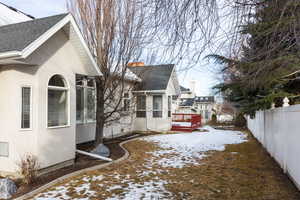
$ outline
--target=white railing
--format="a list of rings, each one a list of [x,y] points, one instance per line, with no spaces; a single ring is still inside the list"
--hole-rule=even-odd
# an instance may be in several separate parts
[[[300,190],[300,105],[295,105],[293,106],[289,106],[262,111],[257,111],[254,119],[247,117],[248,128],[280,165],[284,171],[284,172],[288,174],[295,183]]]

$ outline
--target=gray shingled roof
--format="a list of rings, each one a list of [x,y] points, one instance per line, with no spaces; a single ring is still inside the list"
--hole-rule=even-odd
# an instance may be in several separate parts
[[[173,63],[168,65],[158,65],[146,66],[130,67],[130,70],[143,80],[142,81],[142,82],[137,86],[135,90],[137,91],[152,90],[164,90],[167,88],[169,80],[172,74],[174,67]]]
[[[181,99],[180,107],[181,106],[193,106],[194,104],[195,99],[193,98],[184,98],[186,99]]]
[[[44,18],[36,19],[29,21],[14,24],[2,26],[0,28],[0,53],[8,52],[9,51],[21,51],[37,39],[66,16],[69,14],[60,14],[62,15],[57,15],[49,17]]]
[[[195,98],[196,102],[201,103],[213,103],[214,101],[214,96],[198,96],[196,97]]]
[[[185,92],[187,92],[191,90],[182,86],[180,86],[180,91]]]

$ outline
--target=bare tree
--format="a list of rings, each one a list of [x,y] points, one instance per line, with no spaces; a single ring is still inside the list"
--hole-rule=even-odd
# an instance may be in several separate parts
[[[68,0],[68,7],[76,19],[103,75],[96,78],[97,88],[97,108],[96,117],[97,121],[96,136],[96,145],[102,143],[103,137],[103,129],[105,124],[120,118],[120,113],[122,109],[122,95],[127,88],[127,79],[126,75],[128,71],[127,62],[137,60],[142,56],[146,62],[151,63],[156,62],[158,55],[165,55],[159,57],[159,62],[179,62],[185,57],[191,57],[190,65],[186,66],[181,70],[187,70],[199,63],[203,52],[208,50],[219,29],[219,20],[217,0],[125,0],[121,1],[111,0]]]
[[[80,27],[92,53],[103,75],[96,78],[97,93],[96,116],[97,125],[96,130],[95,147],[103,142],[103,132],[105,124],[121,118],[123,107],[122,102],[123,94],[130,90],[129,85],[134,85],[130,82],[136,81],[135,77],[128,72],[127,65],[130,60],[134,60],[138,58],[142,51],[143,45],[147,42],[146,38],[149,38],[148,32],[145,31],[145,17],[142,3],[135,0],[124,0],[120,1],[110,0],[101,1],[91,0],[71,0],[67,3],[69,9],[75,17]]]

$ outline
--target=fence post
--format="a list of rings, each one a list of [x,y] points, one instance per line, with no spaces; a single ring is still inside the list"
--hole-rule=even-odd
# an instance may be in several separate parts
[[[287,107],[290,106],[289,102],[290,102],[288,98],[286,96],[283,100],[283,107]]]
[[[271,105],[271,109],[275,109],[275,103],[272,103]]]

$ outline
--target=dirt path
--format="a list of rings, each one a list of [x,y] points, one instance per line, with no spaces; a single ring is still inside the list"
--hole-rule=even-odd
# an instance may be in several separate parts
[[[278,166],[252,137],[237,131],[227,131],[208,128],[210,132],[204,132],[156,136],[149,138],[128,143],[126,147],[131,153],[130,159],[116,165],[76,177],[52,188],[33,198],[38,200],[53,199],[100,199],[115,200],[124,199],[128,200],[143,199],[182,199],[213,200],[217,199],[244,200],[300,200],[300,194],[289,180],[282,172]]]

